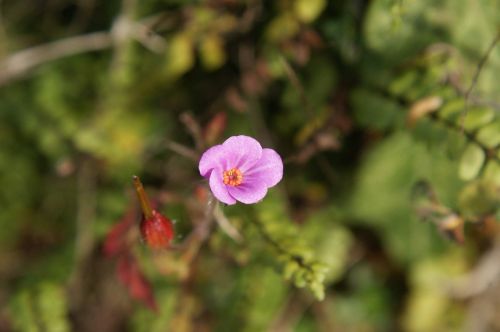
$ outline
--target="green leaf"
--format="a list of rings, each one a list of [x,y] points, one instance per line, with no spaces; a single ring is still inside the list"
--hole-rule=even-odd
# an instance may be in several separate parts
[[[224,48],[224,43],[221,37],[215,34],[210,34],[205,37],[202,41],[199,50],[200,54],[200,58],[203,65],[207,70],[215,70],[219,68],[224,64],[226,60],[226,56]]]
[[[491,182],[497,185],[500,185],[500,166],[498,162],[494,160],[490,160],[486,165],[483,178],[486,180]]]
[[[482,179],[468,183],[461,191],[458,198],[458,204],[461,215],[471,220],[477,219],[494,212],[499,207],[499,200],[496,186],[492,183]]]
[[[169,47],[167,53],[167,62],[166,67],[167,73],[171,76],[175,77],[180,76],[190,70],[194,64],[195,60],[194,57],[194,52],[193,39],[191,35],[185,32],[181,32],[173,36],[170,42]]]
[[[319,16],[326,6],[326,0],[296,0],[294,5],[294,9],[296,14],[301,21],[305,23],[309,23],[315,20]]]
[[[411,70],[406,72],[392,81],[389,87],[389,91],[393,94],[398,95],[403,95],[408,93],[413,90],[415,85],[418,83],[419,75],[416,70]]]
[[[64,288],[60,285],[55,284],[51,282],[44,282],[31,289],[25,288],[15,295],[11,301],[10,308],[12,313],[13,323],[17,330],[22,331],[46,331],[63,332],[70,331],[70,325],[67,316],[67,306]]]
[[[261,236],[268,239],[268,244],[280,253],[277,258],[283,263],[283,275],[285,279],[291,280],[296,287],[301,288],[305,287],[311,291],[318,301],[324,298],[323,285],[326,274],[326,265],[317,261],[313,249],[306,245],[303,238],[298,235],[298,231],[291,223],[284,207],[283,197],[275,192],[270,192],[265,200],[256,205],[256,209],[259,221],[257,227],[261,229]]]
[[[464,317],[463,308],[454,303],[442,290],[442,284],[451,278],[455,278],[464,274],[467,269],[466,255],[463,248],[455,248],[443,255],[427,257],[415,264],[410,271],[409,280],[411,289],[406,310],[403,317],[402,323],[405,331],[453,331],[460,330],[461,318],[458,321],[450,319],[450,317]],[[448,320],[442,318],[447,316]],[[426,320],[421,318],[426,316]]]
[[[343,275],[348,267],[348,263],[349,257],[353,243],[353,237],[349,230],[339,225],[333,226],[329,226],[333,223],[336,223],[336,208],[330,207],[311,215],[307,220],[308,227],[303,230],[303,236],[307,239],[309,243],[314,243],[316,250],[316,258],[324,264],[314,264],[312,267],[316,272],[316,277],[320,276],[325,278],[328,283],[332,283],[340,279]]]
[[[477,135],[477,139],[487,147],[489,148],[493,148],[500,144],[500,121],[496,121],[480,129]]]
[[[266,32],[266,36],[269,40],[273,42],[277,42],[293,37],[300,29],[300,25],[299,23],[292,13],[285,12],[280,15],[275,17],[269,24]]]
[[[455,99],[448,102],[444,105],[439,113],[440,118],[446,118],[444,119],[454,120],[458,119],[461,113],[464,109],[465,105],[463,98],[459,98],[461,99]]]
[[[374,148],[367,154],[357,177],[357,184],[354,188],[347,213],[360,222],[372,225],[379,230],[385,247],[396,260],[402,263],[407,263],[438,251],[443,243],[442,239],[437,236],[435,230],[417,222],[411,202],[410,195],[413,183],[421,179],[426,179],[435,186],[439,198],[444,202],[450,202],[456,199],[456,193],[463,184],[458,179],[457,162],[449,159],[441,150],[429,149],[424,145],[413,140],[408,132],[399,132],[388,137]]]
[[[166,288],[155,292],[155,296],[158,301],[159,308],[159,312],[153,312],[141,306],[133,315],[131,319],[131,330],[138,332],[159,332],[164,331],[175,312],[176,305],[179,295],[179,290],[174,288]]]
[[[477,176],[480,171],[485,159],[485,154],[483,150],[476,144],[470,143],[466,148],[464,152],[460,161],[459,170],[459,174],[460,178],[467,181],[473,179]]]
[[[350,96],[351,102],[353,106],[355,119],[363,126],[380,130],[385,130],[403,123],[405,114],[401,109],[397,103],[390,99],[377,95],[377,94],[365,89],[356,89]]]
[[[465,118],[464,125],[464,129],[471,131],[475,130],[493,121],[494,117],[494,113],[492,109],[486,108],[478,108],[474,109],[470,109]]]

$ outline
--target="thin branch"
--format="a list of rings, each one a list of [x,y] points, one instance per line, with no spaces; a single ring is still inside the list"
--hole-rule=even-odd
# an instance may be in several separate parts
[[[448,285],[448,292],[453,298],[460,299],[467,299],[485,293],[489,288],[500,280],[500,266],[498,263],[500,260],[500,238],[496,240],[494,245],[487,253],[483,255],[481,259],[471,272],[454,281]]]
[[[500,28],[496,35],[488,48],[482,57],[477,65],[472,81],[469,87],[465,93],[464,98],[465,104],[460,127],[462,132],[464,131],[464,127],[465,121],[469,108],[470,96],[474,88],[477,84],[480,75],[490,55],[497,44],[500,40]]]
[[[285,158],[284,164],[293,163],[303,164],[307,162],[313,157],[324,151],[334,151],[340,148],[341,144],[338,138],[333,135],[329,122],[323,126],[314,133],[311,136],[306,143],[299,147],[298,151],[291,155]],[[329,177],[329,174],[325,175]]]
[[[199,123],[191,113],[187,112],[183,112],[179,117],[180,120],[184,125],[194,140],[197,151],[202,151],[205,145],[204,139],[203,138],[202,129]]]
[[[181,144],[171,141],[167,141],[166,146],[168,149],[186,158],[196,162],[200,159],[197,153],[193,150]]]
[[[77,176],[77,198],[76,227],[75,254],[73,268],[69,281],[69,291],[71,295],[71,306],[78,308],[84,295],[81,293],[85,269],[88,268],[88,262],[95,244],[95,238],[93,230],[93,225],[95,221],[96,211],[96,185],[97,175],[92,160],[86,159],[82,163]]]
[[[310,297],[305,297],[301,290],[294,290],[288,297],[284,302],[283,306],[279,309],[272,322],[271,322],[267,331],[271,332],[290,332],[294,331],[297,325],[306,312],[309,307],[313,304],[314,300]]]
[[[189,235],[179,247],[179,249],[186,249],[182,255],[181,259],[187,264],[191,264],[197,256],[201,247],[207,240],[210,235],[212,227],[214,220],[214,211],[218,203],[210,193],[209,194],[207,201],[203,214],[203,216],[193,230]]]
[[[439,117],[434,113],[428,115],[430,118],[438,123],[440,123],[453,130],[463,134],[468,140],[474,143],[483,150],[487,159],[492,159],[496,161],[496,162],[500,164],[500,157],[495,153],[491,153],[492,150],[495,150],[487,147],[482,142],[478,140],[476,136],[472,133],[465,131],[460,125],[448,120]]]
[[[437,123],[439,123],[452,130],[462,134],[470,141],[472,142],[482,149],[485,154],[487,159],[495,161],[500,164],[500,157],[495,153],[491,153],[496,150],[488,147],[478,140],[475,134],[471,132],[465,131],[461,125],[453,122],[444,118],[439,117],[436,113],[427,113],[426,116]],[[390,98],[396,102],[401,106],[407,108],[412,103],[404,98],[400,96],[396,96],[392,95],[386,91],[375,88],[375,90],[383,96]]]
[[[130,37],[136,40],[152,52],[161,53],[166,47],[166,43],[160,36],[153,34],[148,34],[148,29],[142,22],[133,22],[126,18],[121,18],[116,20],[110,31],[103,31],[67,38],[28,48],[17,52],[0,61],[0,87],[6,85],[11,81],[26,76],[30,71],[43,64],[70,56],[94,51],[98,51],[110,48],[117,42]],[[144,21],[148,21],[147,17]]]
[[[0,87],[6,84],[13,79],[25,76],[29,71],[42,64],[69,56],[87,52],[102,50],[111,47],[113,40],[110,33],[106,32],[98,32],[90,34],[68,38],[23,50],[16,53],[10,56],[6,59],[0,62]]]
[[[231,238],[236,242],[240,244],[243,240],[243,238],[237,229],[230,223],[228,219],[223,212],[219,205],[217,205],[217,206],[213,212],[214,217],[216,221],[222,230]]]
[[[290,81],[299,94],[301,103],[308,117],[312,117],[312,112],[309,101],[305,92],[305,90],[297,74],[292,67],[288,61],[281,55],[280,60]]]

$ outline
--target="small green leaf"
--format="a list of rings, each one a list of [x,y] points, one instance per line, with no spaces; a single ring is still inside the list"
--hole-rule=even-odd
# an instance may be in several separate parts
[[[480,129],[477,135],[477,139],[487,147],[492,148],[500,144],[500,121],[496,121]]]
[[[193,66],[195,61],[194,56],[194,49],[192,36],[184,31],[173,36],[170,41],[169,47],[167,51],[167,58],[166,69],[168,74],[174,77],[180,76],[190,70]]]
[[[300,29],[300,25],[299,23],[292,13],[284,13],[275,17],[269,24],[266,33],[266,37],[271,41],[275,42],[284,40],[293,37]]]
[[[446,119],[453,120],[457,119],[463,110],[465,106],[465,101],[461,98],[459,99],[451,100],[444,105],[439,113],[439,116]]]
[[[499,200],[495,184],[491,182],[481,179],[469,183],[460,191],[458,198],[458,207],[461,215],[469,220],[473,220],[494,212],[499,205]]]
[[[320,282],[313,282],[310,287],[311,290],[313,294],[318,301],[322,301],[324,299],[325,295],[324,285]]]
[[[351,94],[351,102],[353,106],[355,120],[363,126],[380,130],[385,130],[394,126],[404,121],[404,115],[399,106],[391,99],[382,97],[366,89],[356,89]]]
[[[315,20],[319,16],[326,6],[327,2],[324,0],[296,0],[294,5],[294,9],[296,14],[301,21],[305,23],[309,23]]]
[[[464,129],[471,131],[475,130],[491,122],[494,118],[494,113],[492,109],[486,108],[479,108],[475,109],[470,109],[465,118],[464,125]]]
[[[397,95],[403,95],[409,93],[414,87],[418,83],[419,75],[416,70],[412,70],[406,72],[392,81],[389,87],[390,93]]]
[[[305,278],[305,272],[302,268],[301,270],[298,270],[294,276],[294,283],[297,288],[304,288],[307,284],[307,282]]]
[[[12,313],[13,323],[16,331],[44,331],[65,332],[70,331],[70,325],[67,316],[67,306],[64,288],[60,285],[49,282],[42,282],[35,287],[19,291],[12,299],[10,303],[10,308]]]
[[[215,34],[210,34],[205,37],[202,41],[199,49],[201,61],[204,67],[208,70],[215,70],[219,68],[224,64],[226,60],[226,56],[224,48],[224,43],[221,37]]]
[[[493,183],[497,185],[500,185],[500,166],[497,161],[493,160],[490,160],[486,165],[484,172],[484,179]]]
[[[286,280],[290,280],[300,267],[299,265],[296,261],[292,260],[286,263],[283,272],[284,277]]]
[[[485,154],[483,150],[476,144],[470,143],[466,148],[464,152],[460,161],[459,170],[459,174],[460,178],[466,181],[474,179],[478,174],[484,162],[485,158]]]

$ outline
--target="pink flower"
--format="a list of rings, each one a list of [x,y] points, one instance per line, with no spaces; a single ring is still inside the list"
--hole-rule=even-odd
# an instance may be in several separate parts
[[[246,204],[250,204],[255,203],[263,199],[267,192],[267,189],[274,186],[282,179],[283,173],[283,164],[281,158],[274,150],[266,148],[263,149],[258,141],[248,136],[241,135],[228,138],[223,144],[214,146],[207,150],[202,156],[199,163],[199,170],[201,175],[209,179],[209,185],[215,197],[222,202],[231,205],[239,201]]]

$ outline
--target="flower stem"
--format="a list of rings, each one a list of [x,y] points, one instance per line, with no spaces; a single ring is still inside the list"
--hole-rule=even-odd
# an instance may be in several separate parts
[[[148,219],[152,218],[153,216],[152,208],[150,202],[142,184],[139,178],[140,177],[138,177],[134,175],[133,178],[134,185],[138,198],[140,202],[143,213],[145,218]]]

